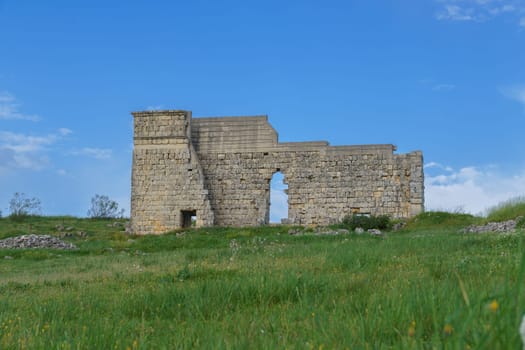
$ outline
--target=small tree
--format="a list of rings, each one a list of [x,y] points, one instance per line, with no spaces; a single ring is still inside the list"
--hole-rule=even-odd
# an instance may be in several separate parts
[[[124,209],[119,210],[117,202],[104,195],[100,195],[96,194],[91,200],[91,207],[87,213],[88,217],[95,218],[118,218],[124,216]]]
[[[10,215],[13,218],[23,218],[28,216],[40,214],[41,210],[41,204],[40,200],[34,197],[32,198],[27,198],[25,194],[17,192],[13,196],[13,198],[9,201]]]

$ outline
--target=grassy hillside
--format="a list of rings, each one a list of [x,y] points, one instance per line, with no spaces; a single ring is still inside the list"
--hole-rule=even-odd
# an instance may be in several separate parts
[[[154,349],[191,348],[390,349],[518,349],[521,345],[517,327],[525,310],[525,233],[465,235],[458,233],[459,228],[480,220],[473,217],[439,213],[426,213],[409,223],[405,230],[378,237],[356,234],[320,236],[310,233],[292,236],[287,234],[289,228],[278,226],[243,229],[221,228],[194,230],[158,236],[130,237],[123,232],[123,221],[81,219],[65,217],[30,218],[22,223],[0,218],[0,238],[32,232],[58,235],[80,247],[77,251],[29,250],[0,250],[0,349]]]

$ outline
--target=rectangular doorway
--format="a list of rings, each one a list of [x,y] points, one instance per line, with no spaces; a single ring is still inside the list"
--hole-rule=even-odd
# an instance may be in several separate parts
[[[196,220],[196,210],[182,210],[181,213],[182,224],[182,228],[190,228],[195,226]]]

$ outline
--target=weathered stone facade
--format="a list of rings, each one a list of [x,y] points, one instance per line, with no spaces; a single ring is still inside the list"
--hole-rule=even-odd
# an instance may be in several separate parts
[[[397,218],[405,218],[421,213],[424,202],[423,167],[422,153],[418,151],[405,154],[394,154],[395,145],[329,146],[327,142],[314,142],[280,143],[276,132],[269,123],[266,116],[240,117],[192,118],[191,112],[179,110],[134,112],[134,144],[132,178],[131,229],[134,234],[156,234],[190,225],[192,217],[196,219],[196,226],[252,226],[269,223],[270,181],[274,173],[281,171],[288,186],[288,223],[303,225],[325,225],[340,221],[346,215],[353,213],[380,215],[385,214]]]

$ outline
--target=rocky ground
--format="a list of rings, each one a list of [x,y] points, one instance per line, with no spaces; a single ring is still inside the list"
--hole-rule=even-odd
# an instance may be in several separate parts
[[[473,225],[469,226],[462,230],[463,233],[471,233],[494,232],[511,232],[515,230],[518,222],[524,218],[519,216],[517,219],[500,222],[491,222],[484,225]]]
[[[25,235],[14,237],[7,238],[0,241],[0,248],[7,249],[16,249],[37,248],[60,249],[77,249],[77,247],[70,243],[62,241],[56,237],[48,235],[42,235],[32,234],[30,235]]]

